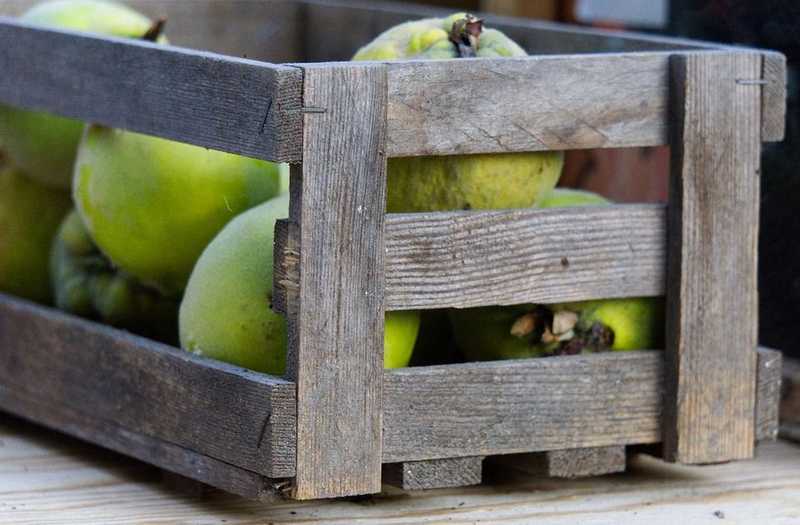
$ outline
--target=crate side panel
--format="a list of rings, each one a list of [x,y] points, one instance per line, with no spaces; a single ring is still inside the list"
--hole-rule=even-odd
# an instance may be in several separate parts
[[[556,450],[658,443],[661,439],[664,363],[663,351],[640,351],[632,352],[411,368],[385,371],[384,384],[384,435],[383,462],[388,463],[468,456],[541,452]],[[777,431],[774,393],[780,383],[780,365],[773,350],[758,349],[758,373],[759,391],[770,395],[756,404],[758,439],[771,439]]]
[[[290,382],[200,358],[179,350],[22,301],[0,295],[0,384],[8,391],[25,393],[64,409],[81,411],[136,433],[159,439],[270,477],[287,477],[294,474],[294,385]]]
[[[761,54],[733,53],[724,55],[699,55],[676,56],[673,60],[675,134],[670,192],[667,290],[667,388],[665,418],[665,458],[685,463],[712,463],[753,457],[754,409],[756,393],[757,301],[757,257],[761,131],[761,91],[757,82],[762,76]]]
[[[248,156],[278,161],[298,160],[302,121],[300,112],[302,76],[297,69],[133,40],[98,37],[34,27],[0,18],[0,70],[11,73],[0,76],[0,103],[46,111],[99,124],[112,126]]]

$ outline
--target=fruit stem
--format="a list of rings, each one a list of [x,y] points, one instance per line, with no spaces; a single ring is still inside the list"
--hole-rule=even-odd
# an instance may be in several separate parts
[[[456,47],[460,58],[472,58],[477,56],[476,53],[478,48],[480,35],[483,29],[483,20],[467,13],[463,18],[458,20],[453,23],[449,37]]]
[[[141,40],[152,42],[156,42],[162,34],[166,23],[167,19],[162,17],[156,20],[153,24],[144,34],[141,38]]]

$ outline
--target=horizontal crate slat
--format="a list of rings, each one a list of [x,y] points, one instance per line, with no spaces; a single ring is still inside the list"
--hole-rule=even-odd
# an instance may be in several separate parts
[[[0,18],[0,83],[0,102],[7,104],[46,111],[95,123],[112,126],[248,156],[278,161],[297,161],[300,153],[302,72],[295,68],[132,40],[84,35],[72,32],[39,28],[6,18]]]
[[[201,358],[173,348],[0,294],[0,385],[7,391],[30,396],[56,407],[85,412],[98,419],[108,421],[133,432],[161,440],[269,477],[277,478],[294,476],[295,444],[295,385],[291,382]],[[0,396],[0,408],[6,408],[4,396]]]
[[[451,307],[462,308],[494,304],[505,305],[532,302],[549,303],[588,299],[664,295],[666,233],[664,204],[640,204],[597,207],[450,212],[410,214],[388,214],[386,224],[386,308],[390,310],[442,308]],[[278,223],[276,240],[275,308],[283,311],[287,290],[295,290],[298,276],[297,230],[288,223]]]
[[[258,462],[245,456],[259,441],[270,444],[276,458],[294,458],[294,428],[293,384],[207,360],[94,323],[88,322],[6,296],[0,298],[0,408],[165,468],[241,494],[244,489],[237,484],[253,482],[266,497],[272,482],[264,479],[291,476],[287,464],[268,472],[257,472]],[[383,463],[392,463],[447,458],[633,444],[650,444],[660,441],[663,352],[651,351],[409,368],[384,371]],[[771,439],[777,435],[777,397],[780,391],[781,353],[761,348],[759,352],[756,439]],[[272,404],[272,418],[265,428],[263,412]],[[286,394],[278,404],[277,393]]]
[[[282,498],[281,486],[286,480],[272,480],[261,475],[226,463],[156,438],[151,437],[102,419],[83,411],[75,410],[63,404],[56,404],[50,400],[44,401],[15,390],[11,390],[0,384],[0,408],[56,430],[160,467],[164,469],[243,497],[263,501],[276,501]]]
[[[389,93],[387,151],[390,156],[440,155],[645,146],[668,144],[668,52],[600,55],[540,56],[515,59],[501,59],[433,61],[413,61],[388,64]]]
[[[664,357],[661,351],[628,352],[411,368],[386,371],[384,383],[384,463],[467,456],[504,454],[578,448],[657,443],[661,440],[661,420],[664,366]],[[760,385],[780,383],[780,353],[760,348],[758,368],[759,393],[770,390]],[[756,404],[757,439],[773,438],[777,423],[773,407],[774,395],[759,397]]]

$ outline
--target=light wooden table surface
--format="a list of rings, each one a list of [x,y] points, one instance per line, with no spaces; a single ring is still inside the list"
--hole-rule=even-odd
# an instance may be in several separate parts
[[[345,524],[456,523],[614,524],[631,523],[662,524],[800,524],[800,447],[782,441],[760,447],[758,460],[727,465],[699,468],[675,467],[644,456],[634,456],[627,474],[577,481],[550,480],[534,477],[520,470],[490,472],[490,482],[478,487],[407,493],[389,488],[380,496],[352,500],[305,503],[290,502],[269,507],[217,492],[192,496],[166,485],[158,469],[0,414],[0,521],[3,525],[92,524],[216,524],[341,523]]]

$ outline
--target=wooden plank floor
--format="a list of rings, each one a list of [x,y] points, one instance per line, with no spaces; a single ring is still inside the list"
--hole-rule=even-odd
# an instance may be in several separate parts
[[[343,501],[291,502],[269,507],[216,492],[193,496],[165,484],[159,471],[146,465],[0,414],[0,523],[6,525],[29,524],[211,524],[347,523],[482,523],[591,524],[642,523],[650,524],[741,523],[800,524],[800,447],[782,441],[758,447],[758,460],[711,467],[677,467],[641,455],[633,458],[630,473],[587,480],[567,481],[538,478],[521,471],[489,471],[489,481],[478,487],[405,493],[389,488],[380,496]]]

